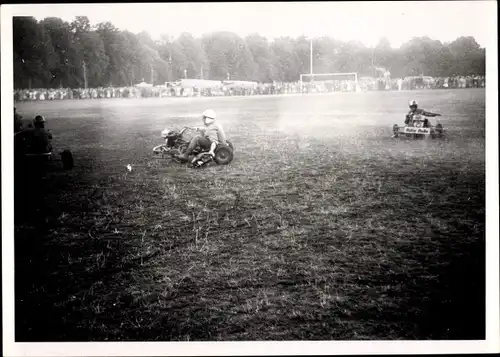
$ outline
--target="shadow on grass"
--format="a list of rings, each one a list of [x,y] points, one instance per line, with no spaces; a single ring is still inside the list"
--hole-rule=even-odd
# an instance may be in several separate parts
[[[463,254],[456,254],[451,250],[443,253],[443,260],[450,263],[441,270],[434,272],[440,276],[435,286],[430,287],[429,300],[426,305],[429,311],[418,319],[420,327],[420,334],[422,338],[461,340],[478,340],[485,339],[485,319],[486,313],[485,296],[485,245],[483,239],[479,239],[475,242],[467,244],[456,244],[457,251],[464,252]]]
[[[380,309],[372,308],[359,312],[358,318],[377,322],[381,331],[386,326],[394,325],[402,330],[398,338],[444,340],[481,340],[486,338],[486,282],[484,214],[484,188],[479,187],[485,179],[472,176],[460,178],[466,187],[475,187],[480,194],[476,196],[450,202],[433,209],[433,217],[439,217],[449,223],[444,232],[436,228],[422,227],[422,235],[408,241],[396,241],[394,249],[398,251],[398,256],[393,256],[393,260],[381,268],[380,274],[373,277],[372,281],[398,288],[396,292],[387,291],[387,297],[397,295],[400,302],[393,310],[386,307]],[[453,216],[453,213],[461,203],[469,210],[463,220]],[[399,262],[414,261],[413,267],[409,270],[398,268]],[[383,338],[383,332],[376,334]]]
[[[15,290],[15,338],[17,342],[35,342],[83,340],[88,340],[88,330],[80,329],[66,321],[77,321],[86,317],[74,310],[69,317],[67,308],[61,308],[63,300],[68,298],[73,289],[86,289],[97,279],[103,279],[117,272],[113,270],[101,270],[92,273],[84,272],[79,276],[74,276],[74,271],[61,272],[61,261],[64,255],[70,253],[76,257],[87,254],[93,249],[106,250],[102,242],[89,241],[74,247],[54,244],[48,241],[48,232],[58,226],[54,221],[54,217],[58,217],[64,204],[60,196],[61,192],[68,192],[78,186],[78,175],[62,169],[58,162],[24,162],[16,159],[14,175],[14,219],[15,223],[14,246]],[[78,209],[83,212],[88,210],[86,202],[80,200]],[[87,285],[78,284],[87,280]]]

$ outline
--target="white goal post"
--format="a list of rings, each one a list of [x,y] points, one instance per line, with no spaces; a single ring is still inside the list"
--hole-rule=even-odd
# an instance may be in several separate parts
[[[359,87],[358,84],[358,76],[357,72],[350,72],[346,73],[326,73],[300,74],[300,83],[301,93],[303,93],[303,89],[302,91],[304,79],[305,78],[309,77],[310,79],[307,83],[312,83],[315,79],[316,78],[323,78],[318,81],[324,82],[328,81],[332,81],[339,80],[334,77],[340,77],[353,76],[354,81],[355,85],[355,89],[357,92]],[[325,78],[325,77],[329,77],[330,78]]]

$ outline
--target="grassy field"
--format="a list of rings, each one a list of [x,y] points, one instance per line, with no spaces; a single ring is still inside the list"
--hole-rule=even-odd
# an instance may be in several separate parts
[[[15,176],[15,261],[16,341],[207,340],[483,339],[485,335],[485,90],[476,90],[352,93],[321,96],[65,101],[17,103],[18,112],[28,118],[40,113],[47,117],[56,150],[70,148],[75,156],[75,169],[65,172],[52,165],[41,175],[23,172]],[[228,166],[215,166],[198,170],[152,157],[151,148],[161,143],[161,129],[201,124],[199,115],[205,108],[215,109],[235,147],[235,160]],[[393,123],[402,124],[408,100],[416,98],[424,109],[444,114],[439,119],[447,131],[447,139],[411,141],[390,139]]]

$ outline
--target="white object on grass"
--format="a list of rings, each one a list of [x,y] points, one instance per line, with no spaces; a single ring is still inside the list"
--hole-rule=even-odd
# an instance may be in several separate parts
[[[132,166],[129,164],[126,166],[129,172],[133,171],[132,170]]]

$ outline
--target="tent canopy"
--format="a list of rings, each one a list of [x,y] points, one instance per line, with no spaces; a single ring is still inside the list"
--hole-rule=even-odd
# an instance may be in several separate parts
[[[208,80],[198,79],[181,79],[180,82],[181,87],[186,88],[192,88],[196,87],[198,89],[204,89],[221,87],[222,84],[221,81]]]
[[[226,80],[228,81],[223,81],[224,86],[230,88],[244,88],[253,89],[257,87],[257,82],[247,81],[238,81]]]
[[[136,87],[143,88],[149,88],[154,86],[151,84],[149,84],[145,82],[142,82],[138,84],[137,83]]]

